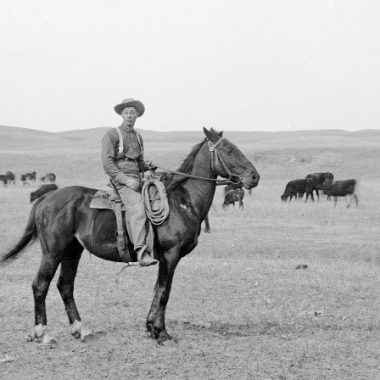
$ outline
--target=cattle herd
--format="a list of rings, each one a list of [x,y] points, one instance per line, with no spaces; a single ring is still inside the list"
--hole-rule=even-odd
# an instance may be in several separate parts
[[[358,207],[358,198],[355,192],[357,183],[356,179],[351,179],[334,181],[334,175],[329,172],[315,173],[309,174],[303,179],[292,180],[287,183],[284,192],[281,196],[281,200],[285,202],[293,199],[302,198],[305,194],[305,203],[309,198],[314,202],[314,192],[319,201],[320,198],[320,191],[326,195],[328,201],[332,197],[334,201],[334,205],[336,205],[338,197],[345,197],[351,194],[351,198],[347,205],[349,207],[353,199]],[[20,180],[23,186],[35,183],[45,183],[38,189],[30,194],[30,201],[32,202],[47,192],[57,189],[55,173],[46,173],[38,178],[35,170],[31,172],[20,174]],[[241,210],[245,207],[243,201],[245,193],[241,183],[234,183],[224,187],[224,200],[222,206],[224,210],[230,205],[234,206],[237,202]],[[8,171],[4,174],[0,174],[0,181],[5,186],[16,184],[16,176],[12,171]]]
[[[56,174],[54,173],[47,173],[42,176],[38,178],[37,177],[37,171],[33,171],[31,172],[24,173],[20,175],[20,181],[23,185],[23,186],[32,184],[33,183],[55,183],[56,179]],[[0,182],[2,182],[5,187],[9,185],[15,185],[16,183],[16,176],[13,172],[9,171],[8,171],[4,174],[0,174]]]
[[[347,205],[348,208],[354,198],[357,208],[358,206],[358,198],[355,192],[357,183],[356,179],[351,179],[336,181],[334,181],[334,175],[329,172],[317,173],[309,174],[303,179],[299,179],[288,182],[280,199],[285,202],[289,199],[289,203],[292,198],[302,198],[305,193],[305,203],[309,198],[314,201],[313,193],[315,192],[319,201],[319,191],[322,191],[326,195],[328,200],[330,200],[332,196],[334,200],[334,205],[336,205],[338,197],[345,197],[351,194],[351,198]]]
[[[23,186],[34,184],[43,184],[36,190],[30,193],[30,202],[32,202],[46,193],[57,189],[59,187],[55,184],[56,178],[56,174],[52,173],[47,173],[42,176],[38,178],[36,171],[20,174],[20,181]],[[16,176],[12,171],[8,171],[4,174],[0,174],[0,182],[2,182],[4,187],[8,187],[10,185],[16,185]]]

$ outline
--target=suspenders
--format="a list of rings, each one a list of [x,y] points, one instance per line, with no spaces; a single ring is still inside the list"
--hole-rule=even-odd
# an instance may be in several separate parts
[[[118,151],[119,155],[123,153],[124,151],[124,144],[122,135],[121,131],[119,127],[118,127],[116,128],[115,128],[118,134],[119,140],[119,147]]]
[[[124,153],[124,143],[123,138],[120,127],[116,127],[118,128],[115,128],[117,132],[119,140],[119,147],[118,151],[119,155],[123,153]],[[141,140],[141,136],[136,131],[136,135],[139,146],[140,146],[141,154],[143,154],[143,146]]]

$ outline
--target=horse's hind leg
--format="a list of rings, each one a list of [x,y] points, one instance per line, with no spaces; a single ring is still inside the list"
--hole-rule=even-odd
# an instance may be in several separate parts
[[[71,334],[76,338],[84,339],[84,338],[92,333],[91,330],[83,326],[79,313],[76,306],[73,293],[74,291],[74,283],[78,266],[83,248],[77,241],[73,241],[65,250],[64,255],[62,259],[60,273],[57,283],[57,287],[61,295],[71,327]]]
[[[46,306],[45,301],[48,290],[57,268],[59,264],[59,260],[52,256],[44,250],[42,260],[36,276],[33,282],[32,287],[34,296],[35,312],[35,323],[34,338],[38,341],[48,344],[53,342],[56,340],[46,332],[47,326]]]

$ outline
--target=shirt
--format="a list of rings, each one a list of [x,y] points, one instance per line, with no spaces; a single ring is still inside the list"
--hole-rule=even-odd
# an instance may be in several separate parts
[[[128,128],[122,125],[120,128],[123,138],[123,151],[126,157],[118,158],[119,152],[119,137],[115,128],[108,130],[102,140],[102,157],[103,167],[106,173],[113,179],[114,179],[120,171],[125,174],[135,177],[139,177],[139,173],[145,169],[145,165],[143,157],[143,141],[141,135],[132,128]]]

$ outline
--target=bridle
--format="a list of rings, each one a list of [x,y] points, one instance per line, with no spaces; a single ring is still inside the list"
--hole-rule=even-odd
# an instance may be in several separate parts
[[[215,144],[208,139],[206,139],[208,146],[209,151],[211,155],[211,169],[215,174],[215,168],[217,163],[219,162],[221,166],[225,173],[224,174],[229,178],[224,180],[220,180],[213,178],[198,176],[184,173],[176,171],[169,170],[159,166],[158,167],[171,174],[180,175],[185,177],[194,179],[205,180],[213,182],[216,182],[216,185],[235,184],[239,184],[242,182],[242,178],[238,176],[233,174],[228,167],[221,154],[218,150],[217,147],[224,138],[225,137],[221,137]]]
[[[221,137],[214,145],[210,140],[207,140],[209,149],[210,152],[212,157],[211,160],[211,168],[214,173],[215,171],[215,166],[217,162],[219,162],[225,173],[228,177],[229,184],[230,183],[237,183],[241,182],[241,178],[237,176],[232,174],[232,173],[228,167],[219,151],[216,149],[217,147],[224,138],[225,137]],[[232,181],[232,177],[238,178],[240,182],[236,182]]]

